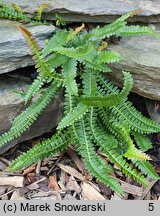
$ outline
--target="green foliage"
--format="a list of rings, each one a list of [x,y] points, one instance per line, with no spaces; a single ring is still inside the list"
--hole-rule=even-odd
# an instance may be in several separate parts
[[[3,5],[5,4],[0,3],[0,18],[13,20],[18,21],[29,23],[42,24],[42,23],[47,24],[47,22],[41,20],[41,16],[43,9],[47,7],[48,5],[49,4],[44,4],[40,5],[39,9],[38,10],[35,18],[30,18],[29,16],[25,15],[21,8],[17,5],[14,3],[11,4],[11,6]]]
[[[141,184],[145,185],[149,184],[147,177],[155,179],[160,179],[149,162],[150,157],[144,152],[153,147],[147,135],[148,134],[160,131],[160,125],[153,121],[145,117],[128,101],[127,97],[132,88],[133,82],[131,74],[124,71],[124,86],[121,90],[104,77],[104,72],[112,72],[107,63],[117,62],[122,57],[110,50],[106,43],[101,40],[107,38],[112,35],[125,36],[148,34],[154,36],[159,37],[158,33],[148,27],[134,26],[128,26],[126,20],[128,18],[139,13],[141,11],[133,11],[126,14],[110,24],[103,27],[98,27],[87,33],[83,33],[84,24],[74,30],[57,30],[53,36],[45,46],[42,51],[37,42],[29,31],[22,26],[18,26],[28,43],[31,49],[36,63],[36,67],[39,74],[27,91],[24,98],[26,103],[42,88],[45,83],[47,84],[46,90],[23,112],[12,121],[12,126],[10,130],[0,136],[0,146],[4,146],[7,142],[17,138],[34,122],[51,100],[53,100],[62,87],[64,90],[64,115],[58,124],[56,134],[50,138],[35,146],[30,150],[13,161],[8,170],[13,171],[21,169],[39,160],[57,153],[66,149],[70,143],[74,144],[78,152],[81,156],[89,172],[99,180],[121,195],[123,195],[123,190],[119,182],[112,175],[114,171],[111,165],[112,163],[126,175],[132,178]],[[97,146],[106,156],[111,163],[108,163],[97,153]],[[41,18],[42,7],[38,14],[37,21]],[[1,15],[5,7],[1,5],[0,10]],[[15,13],[23,14],[17,8]]]

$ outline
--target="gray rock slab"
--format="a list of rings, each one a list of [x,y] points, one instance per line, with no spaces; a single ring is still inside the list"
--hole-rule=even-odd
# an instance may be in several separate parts
[[[30,66],[35,64],[30,54],[31,53],[29,48],[25,41],[23,36],[16,26],[17,22],[6,20],[0,20],[0,74],[9,72],[19,68]],[[38,40],[41,47],[43,47],[45,42],[45,39],[50,38],[54,31],[55,31],[55,27],[51,25],[50,26],[42,25],[34,26],[30,25],[26,25],[26,26],[33,34]]]
[[[160,124],[160,101],[155,101],[147,99],[146,102],[146,104],[147,110],[151,118],[155,121]]]
[[[118,85],[122,85],[123,79],[122,75],[122,71],[125,70],[131,72],[133,76],[134,81],[134,85],[132,90],[140,95],[144,96],[144,97],[156,100],[160,100],[160,40],[149,36],[140,36],[136,37],[124,38],[118,44],[114,44],[109,47],[119,53],[122,57],[121,61],[112,65],[113,72],[108,75],[110,79]]]
[[[24,91],[25,92],[28,87],[29,83],[30,84],[29,80],[20,77],[18,78],[11,78],[5,75],[6,76],[1,76],[0,85],[0,132],[1,134],[6,131],[11,127],[11,123],[13,119],[25,109],[25,107],[23,99],[19,97],[15,91],[20,90]],[[49,131],[57,125],[57,121],[58,121],[62,114],[62,97],[61,95],[57,95],[56,99],[51,103],[50,103],[42,114],[28,130],[18,139],[14,141],[7,144],[1,148],[0,149],[0,154],[1,154],[22,141],[31,139],[34,137],[39,136]]]
[[[49,3],[50,7],[45,10],[44,17],[51,20],[55,19],[55,13],[57,12],[61,13],[65,17],[66,21],[91,22],[103,22],[107,23],[112,21],[115,17],[123,14],[129,11],[137,9],[142,9],[143,11],[140,15],[135,17],[131,19],[131,21],[152,22],[160,22],[160,0],[122,0],[118,1],[114,0],[80,0],[82,1],[74,0],[60,0],[56,1],[52,0],[36,0],[32,1],[28,0],[23,1],[19,0],[14,0],[14,2],[20,6],[26,12],[33,15],[40,4],[45,3]],[[8,0],[1,0],[1,2],[7,3],[11,2]]]

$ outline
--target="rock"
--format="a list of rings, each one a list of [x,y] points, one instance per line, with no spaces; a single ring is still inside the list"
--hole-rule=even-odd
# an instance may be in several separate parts
[[[108,75],[111,80],[120,86],[123,83],[122,70],[125,70],[131,72],[133,76],[134,84],[132,91],[144,97],[156,100],[160,100],[160,84],[159,86],[160,80],[160,40],[156,38],[149,36],[139,36],[135,37],[124,38],[117,44],[111,45],[110,48],[119,53],[122,57],[121,61],[112,65],[113,72]]]
[[[146,104],[147,110],[151,118],[155,121],[160,124],[160,101],[155,101],[147,99],[146,102]]]
[[[113,0],[80,0],[82,1],[74,0],[61,0],[57,1],[49,0],[36,0],[32,1],[26,0],[27,1],[16,0],[13,1],[22,8],[26,12],[33,15],[36,11],[40,4],[47,3],[50,5],[48,9],[45,9],[44,18],[51,20],[55,19],[55,13],[59,13],[62,14],[66,21],[90,22],[103,22],[107,23],[112,21],[118,16],[128,12],[129,11],[137,9],[142,9],[143,11],[140,15],[130,19],[131,21],[150,22],[160,22],[160,7],[159,0],[126,0],[117,1]],[[11,0],[2,0],[0,1],[6,4]]]
[[[23,36],[16,26],[17,22],[6,20],[0,20],[0,70],[0,74],[9,72],[14,70],[20,68],[35,64],[30,55],[31,52],[26,43]],[[40,46],[43,47],[45,39],[50,38],[53,33],[55,29],[55,27],[51,25],[50,26],[42,25],[34,26],[30,25],[26,25],[26,26],[40,42]]]
[[[6,75],[1,75],[0,88],[0,121],[0,133],[2,133],[10,128],[12,120],[25,109],[25,106],[22,98],[19,97],[15,91],[19,90],[26,91],[27,88],[30,82],[28,81],[26,77],[25,80],[23,77],[15,78],[6,77]],[[62,96],[58,95],[56,99],[49,105],[48,106],[43,113],[27,131],[18,139],[14,141],[7,144],[1,148],[0,149],[0,154],[4,153],[6,151],[10,148],[23,141],[26,140],[32,139],[34,137],[39,136],[49,131],[56,126],[57,122],[61,116],[62,114],[62,104],[61,106]]]

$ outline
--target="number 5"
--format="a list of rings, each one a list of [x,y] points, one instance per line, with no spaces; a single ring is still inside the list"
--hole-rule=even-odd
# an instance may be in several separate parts
[[[149,211],[153,211],[154,209],[154,203],[149,203],[148,208]]]

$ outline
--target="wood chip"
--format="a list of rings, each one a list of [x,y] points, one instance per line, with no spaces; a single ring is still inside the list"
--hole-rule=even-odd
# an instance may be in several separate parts
[[[58,163],[57,165],[63,170],[72,176],[73,176],[81,180],[82,181],[86,180],[85,179],[85,177],[75,169],[67,165],[65,165]]]
[[[125,182],[121,180],[117,180],[121,183],[121,185],[124,191],[125,192],[133,195],[142,196],[143,192],[143,188],[141,187],[135,186]]]
[[[83,182],[81,185],[82,193],[83,197],[84,197],[88,200],[106,200],[99,192],[92,187],[89,183]]]
[[[26,177],[29,183],[34,183],[36,179],[35,177],[35,173],[28,173]]]
[[[55,175],[51,175],[53,176],[49,176],[49,187],[53,189],[55,192],[59,193],[60,188],[59,188],[56,177]]]
[[[77,199],[70,194],[66,194],[66,195],[63,200],[75,200]]]
[[[23,187],[24,185],[24,177],[22,176],[14,176],[12,177],[0,177],[0,184],[1,186],[6,185],[10,185],[16,187]]]
[[[66,150],[67,154],[71,157],[74,162],[79,170],[83,173],[84,173],[86,169],[85,168],[84,164],[83,163],[77,155],[73,149],[70,148]]]
[[[53,195],[53,192],[51,191],[46,192],[44,191],[40,191],[37,193],[35,193],[31,195],[31,198],[43,197],[47,197]]]
[[[0,161],[0,170],[4,171],[7,167],[7,165]]]
[[[81,188],[73,176],[72,175],[69,179],[69,181],[66,186],[66,188],[70,190],[71,192],[72,190],[75,191],[76,193],[80,193],[81,192]]]
[[[7,188],[7,186],[0,186],[0,195],[2,195],[6,192]]]
[[[37,164],[32,164],[31,166],[27,168],[23,171],[23,175],[28,175],[26,174],[31,173],[34,169],[35,171],[36,165]]]
[[[39,160],[36,167],[36,174],[40,174],[41,168],[41,160]]]
[[[32,190],[40,188],[39,187],[38,183],[39,183],[46,180],[46,177],[45,177],[41,179],[35,182],[34,182],[26,187],[27,189]]]
[[[120,196],[116,193],[113,194],[115,195],[111,195],[111,200],[123,200],[121,196]]]
[[[158,180],[152,180],[151,182],[150,180],[150,185],[145,189],[142,195],[143,196],[138,197],[138,200],[143,200],[144,198],[148,193],[153,186],[157,181]],[[136,197],[136,199],[137,199],[137,198]]]
[[[26,200],[26,198],[21,196],[20,195],[18,190],[15,190],[12,195],[10,199],[11,200],[17,200],[21,201]]]

